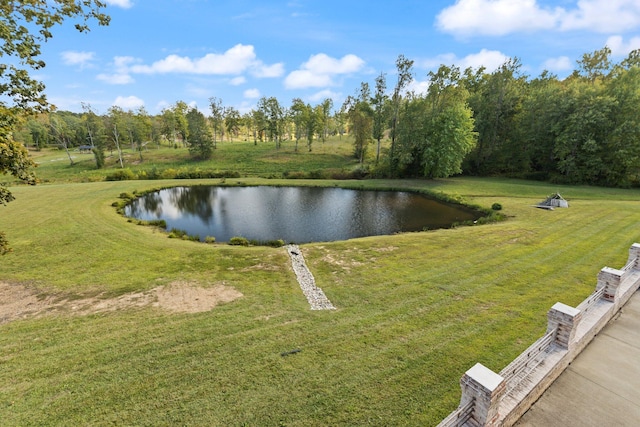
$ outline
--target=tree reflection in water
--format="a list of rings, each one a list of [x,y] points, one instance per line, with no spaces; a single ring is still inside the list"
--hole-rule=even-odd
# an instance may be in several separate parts
[[[125,215],[147,220],[164,219],[169,229],[179,229],[200,237],[213,236],[220,242],[224,242],[235,236],[241,236],[253,240],[264,241],[281,239],[287,242],[301,243],[338,240],[345,240],[351,238],[449,227],[452,223],[478,219],[479,214],[460,207],[436,201],[419,194],[404,192],[351,190],[335,188],[291,187],[233,187],[196,186],[172,188],[149,194],[136,200],[125,209]]]

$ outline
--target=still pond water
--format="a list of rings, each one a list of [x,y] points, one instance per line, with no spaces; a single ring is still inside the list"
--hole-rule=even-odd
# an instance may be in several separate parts
[[[352,190],[333,188],[287,187],[271,187],[267,186],[245,187],[192,186],[171,188],[148,194],[137,199],[124,210],[127,216],[145,220],[164,219],[168,230],[179,229],[204,240],[205,236],[214,236],[218,242],[228,242],[233,236],[241,236],[250,240],[265,241],[281,239],[286,242],[304,243],[343,240],[360,237],[449,227],[452,223],[478,219],[477,214],[459,207],[433,200],[418,194],[406,192]]]

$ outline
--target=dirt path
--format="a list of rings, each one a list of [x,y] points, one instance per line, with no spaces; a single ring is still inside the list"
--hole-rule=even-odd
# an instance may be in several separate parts
[[[235,288],[222,284],[218,284],[211,287],[202,287],[195,283],[185,282],[174,282],[169,285],[154,288],[147,292],[131,293],[114,298],[105,298],[95,297],[80,299],[71,299],[67,296],[61,295],[57,296],[42,294],[21,285],[16,285],[0,282],[0,324],[16,320],[58,313],[69,313],[77,315],[86,315],[96,313],[114,311],[138,307],[152,306],[172,312],[191,313],[209,311],[219,304],[232,301],[243,296]]]

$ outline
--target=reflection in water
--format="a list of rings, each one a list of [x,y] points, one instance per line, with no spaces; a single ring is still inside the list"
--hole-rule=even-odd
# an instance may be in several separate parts
[[[124,210],[127,216],[148,220],[165,219],[168,229],[184,229],[189,235],[212,236],[218,241],[224,242],[235,236],[242,236],[252,240],[263,241],[281,239],[287,242],[301,243],[340,240],[352,238],[449,227],[452,223],[478,219],[477,214],[412,193],[405,192],[349,190],[333,188],[285,187],[231,187],[195,186],[170,188],[138,198]]]

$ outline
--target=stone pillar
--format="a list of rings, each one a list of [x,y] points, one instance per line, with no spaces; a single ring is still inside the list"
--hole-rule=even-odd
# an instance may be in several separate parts
[[[581,314],[580,310],[558,302],[548,311],[548,321],[547,334],[555,329],[554,343],[564,348],[568,349],[573,341],[577,326],[581,318]]]
[[[479,426],[496,426],[499,416],[499,404],[506,391],[506,382],[501,376],[495,373],[481,364],[478,363],[469,369],[461,379],[460,383],[462,390],[462,394],[460,406],[466,406],[470,401],[474,401],[471,417],[476,421]]]
[[[624,271],[607,267],[601,269],[598,275],[597,281],[596,292],[603,288],[605,288],[603,296],[604,299],[611,302],[615,302],[618,288],[621,282]]]
[[[635,269],[640,269],[640,244],[636,243],[635,243],[630,247],[629,252],[629,257],[627,261],[627,265],[628,265],[633,262],[633,264],[632,268]]]

